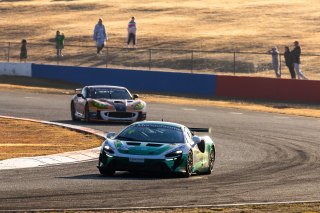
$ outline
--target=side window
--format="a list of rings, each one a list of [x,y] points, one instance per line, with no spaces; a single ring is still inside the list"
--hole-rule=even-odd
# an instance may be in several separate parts
[[[87,97],[87,88],[85,86],[82,90],[82,94],[86,99]]]
[[[189,129],[187,128],[185,128],[185,132],[187,137],[188,142],[191,143],[192,143],[192,135]]]

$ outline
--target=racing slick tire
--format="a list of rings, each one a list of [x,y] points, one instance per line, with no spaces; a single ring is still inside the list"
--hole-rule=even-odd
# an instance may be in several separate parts
[[[99,167],[99,171],[101,175],[106,176],[113,176],[115,174],[115,170],[100,168]]]
[[[203,173],[203,174],[210,175],[213,171],[214,164],[215,160],[215,151],[213,147],[210,152],[209,159],[209,166],[208,171]]]
[[[191,150],[190,149],[188,156],[186,164],[185,173],[183,173],[183,177],[186,177],[187,178],[191,176],[193,172],[192,173],[193,165],[193,154]]]
[[[89,116],[89,108],[88,104],[86,104],[85,109],[84,115],[85,113],[84,120],[85,122],[89,122],[90,121]]]
[[[80,120],[76,117],[75,112],[75,108],[74,103],[72,100],[70,109],[72,121],[77,121]]]

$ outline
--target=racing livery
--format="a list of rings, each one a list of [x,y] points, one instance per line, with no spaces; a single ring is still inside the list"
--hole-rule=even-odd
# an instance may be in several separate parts
[[[130,122],[141,121],[146,119],[146,103],[138,98],[137,94],[131,95],[127,89],[123,87],[102,85],[103,86],[86,86],[81,89],[76,89],[76,94],[72,98],[70,107],[71,109],[71,116],[72,120],[86,120],[84,121],[96,120],[113,121]]]
[[[194,131],[208,132],[209,129],[192,128],[188,128],[180,124],[168,122],[150,121],[142,121],[130,125],[123,130],[117,135],[113,132],[107,134],[106,139],[102,144],[97,167],[102,175],[112,175],[117,171],[141,171],[178,173],[188,178],[192,173],[205,174],[212,174],[216,151],[214,141],[208,136],[198,136],[194,135]]]

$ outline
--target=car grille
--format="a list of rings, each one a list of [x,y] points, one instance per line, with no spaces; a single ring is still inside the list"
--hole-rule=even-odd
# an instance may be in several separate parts
[[[108,112],[110,113],[105,113],[106,115],[107,116],[115,118],[131,118],[135,116],[135,114],[130,112]]]

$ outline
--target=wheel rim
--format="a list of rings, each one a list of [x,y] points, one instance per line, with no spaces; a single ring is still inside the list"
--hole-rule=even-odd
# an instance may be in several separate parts
[[[214,151],[211,151],[210,154],[210,171],[214,170],[213,169],[214,163],[215,155]]]

